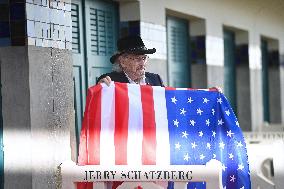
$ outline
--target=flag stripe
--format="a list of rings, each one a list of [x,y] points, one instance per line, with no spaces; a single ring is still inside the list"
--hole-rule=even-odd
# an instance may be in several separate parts
[[[102,96],[102,105],[101,110],[102,108],[101,117],[102,117],[101,124],[101,131],[100,148],[101,154],[100,159],[101,165],[114,165],[115,163],[115,159],[114,152],[115,154],[114,143],[114,134],[115,120],[114,122],[115,117],[115,113],[114,109],[115,103],[114,93],[115,85],[112,85],[108,87],[104,87],[102,91],[103,95]]]
[[[153,90],[151,86],[145,85],[141,87],[141,96],[143,115],[143,131],[142,152],[142,163],[145,165],[155,165],[156,163],[156,131],[155,120],[154,115],[155,117],[154,109],[153,94]]]
[[[87,111],[90,115],[85,120],[90,123],[85,124],[88,125],[87,131],[88,133],[87,137],[88,136],[87,140],[88,144],[87,145],[88,159],[88,163],[91,164],[100,164],[100,140],[101,120],[101,115],[100,117],[101,111],[101,105],[102,87],[103,86],[99,85],[95,87],[95,90],[93,96],[92,94],[93,99],[90,99],[90,106],[89,106]]]
[[[128,134],[127,153],[127,161],[128,165],[142,165],[142,140],[143,122],[141,98],[140,87],[139,85],[129,84],[128,83],[129,110],[129,125],[128,130],[129,136]]]
[[[167,113],[166,104],[165,93],[165,89],[161,87],[153,87],[154,108],[155,112],[156,130],[157,149],[156,154],[157,155],[156,160],[156,164],[159,165],[170,165],[170,147],[168,126]]]
[[[128,92],[127,85],[122,85],[116,84],[115,91],[115,99],[117,99],[115,102],[115,130],[114,134],[115,154],[115,164],[118,165],[127,165],[127,148],[128,128],[129,107],[128,99],[128,95],[127,97]]]
[[[165,87],[165,90],[175,90],[177,88],[171,87]]]

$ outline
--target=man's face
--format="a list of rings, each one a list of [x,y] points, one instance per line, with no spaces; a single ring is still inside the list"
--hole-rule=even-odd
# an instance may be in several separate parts
[[[146,68],[146,64],[149,56],[145,55],[125,54],[122,54],[120,58],[120,64],[125,72],[132,78],[130,79],[135,79],[133,80],[143,77],[145,74]]]

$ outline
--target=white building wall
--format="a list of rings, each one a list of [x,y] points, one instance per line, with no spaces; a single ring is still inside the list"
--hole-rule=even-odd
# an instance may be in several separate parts
[[[187,14],[189,20],[193,17],[197,17],[205,20],[206,32],[206,60],[208,68],[207,76],[208,80],[208,86],[219,86],[223,87],[224,80],[221,76],[223,75],[224,56],[223,33],[223,26],[226,26],[243,30],[248,32],[250,78],[251,94],[252,126],[253,131],[261,130],[260,126],[263,124],[262,90],[261,79],[261,53],[260,40],[262,35],[274,39],[279,40],[279,51],[280,55],[284,56],[284,2],[280,0],[269,1],[265,0],[252,0],[248,1],[244,0],[235,1],[219,0],[205,0],[201,1],[191,0],[157,0],[153,1],[149,0],[140,0],[140,16],[141,22],[153,24],[166,27],[166,14],[169,12],[175,12],[180,17],[186,17]],[[284,96],[283,65],[280,69],[281,87],[282,119],[283,126],[284,114]],[[219,77],[216,77],[216,70]],[[162,64],[166,64],[165,60]]]

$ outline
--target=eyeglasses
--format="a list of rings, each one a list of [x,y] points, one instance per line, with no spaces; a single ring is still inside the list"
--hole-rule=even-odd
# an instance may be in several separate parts
[[[138,62],[142,62],[140,61],[146,62],[148,60],[149,56],[145,55],[140,56],[138,55],[139,56],[135,55],[137,56],[133,55],[125,55],[124,57],[133,61]]]

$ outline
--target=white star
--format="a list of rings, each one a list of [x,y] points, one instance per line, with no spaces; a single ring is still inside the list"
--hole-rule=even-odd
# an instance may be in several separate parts
[[[182,133],[182,139],[183,137],[187,138],[188,135],[186,131],[185,131],[183,132]]]
[[[188,161],[190,158],[187,152],[184,156],[184,160]]]
[[[230,130],[228,131],[227,132],[227,136],[229,136],[231,138],[234,133]]]
[[[212,110],[212,115],[216,114],[215,113],[215,110],[213,108]]]
[[[177,128],[179,123],[177,119],[176,120],[172,120],[174,121],[174,124]]]
[[[202,153],[200,156],[201,161],[202,160],[207,156],[204,156]]]
[[[203,132],[201,130],[199,133],[200,138],[201,137],[203,136]]]
[[[216,158],[216,154],[213,154],[213,159],[215,159]]]
[[[197,145],[194,143],[196,142],[192,143],[191,142],[192,148],[194,148],[195,149]]]
[[[239,128],[239,122],[237,121],[235,121],[236,124]]]
[[[230,115],[230,111],[228,110],[224,112],[227,114],[225,115],[229,116]]]
[[[207,143],[207,148],[210,149],[211,149],[211,144],[209,143]]]
[[[206,121],[206,125],[209,126],[210,124],[210,120],[208,118]]]
[[[197,114],[201,115],[203,111],[199,108],[197,110]]]
[[[191,97],[189,98],[188,99],[188,103],[192,103],[194,100],[193,101]]]
[[[242,163],[238,165],[238,169],[236,170],[243,170],[244,168],[243,164]]]
[[[227,167],[223,164],[222,165],[222,170],[225,171]]]
[[[175,149],[181,150],[180,149],[181,145],[179,143],[179,142],[175,144]]]
[[[185,108],[179,110],[181,111],[180,114],[183,114],[185,116],[186,111],[183,109]]]
[[[243,185],[240,189],[245,189]]]
[[[212,131],[212,135],[215,139],[216,133],[215,131]]]
[[[229,155],[229,157],[232,161],[234,157],[234,156],[231,152]]]
[[[234,175],[229,177],[231,178],[230,181],[231,182],[235,182],[235,178],[236,179]]]
[[[221,98],[217,98],[217,102],[221,104],[222,104],[222,99]]]
[[[171,97],[172,102],[176,104],[177,98],[176,100],[175,95],[172,99]]]
[[[222,142],[220,142],[219,145],[220,148],[223,149],[224,149],[225,144]]]
[[[209,100],[207,98],[203,98],[203,103],[207,103]]]
[[[218,121],[218,125],[223,125],[223,123],[224,123],[222,119],[221,119],[219,120]]]
[[[194,126],[196,122],[194,120],[190,120],[190,125]]]
[[[237,147],[242,147],[243,146],[241,141],[237,142]]]

